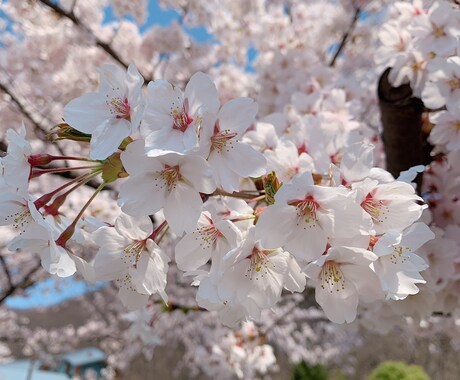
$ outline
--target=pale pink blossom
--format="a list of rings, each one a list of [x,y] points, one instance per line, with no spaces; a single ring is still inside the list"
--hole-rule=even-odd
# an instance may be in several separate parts
[[[382,287],[386,294],[387,298],[397,300],[406,298],[408,295],[415,294],[419,291],[415,284],[426,282],[420,274],[420,272],[428,268],[427,263],[419,256],[414,252],[428,241],[433,239],[435,236],[428,226],[423,223],[415,223],[404,232],[390,231],[381,236],[373,248],[373,252],[380,258],[372,264],[374,269],[380,280]]]
[[[199,131],[202,125],[204,115],[209,112],[216,113],[220,104],[216,87],[211,78],[205,74],[199,72],[193,75],[187,85],[184,92],[179,88],[163,80],[159,80],[149,83],[147,103],[141,130],[142,134],[145,139],[145,149],[148,156],[157,156],[169,152],[185,153],[197,149]]]
[[[93,263],[94,277],[96,281],[106,281],[115,280],[119,288],[119,295],[124,305],[131,309],[140,308],[146,304],[150,295],[158,293],[166,303],[167,297],[165,290],[169,259],[150,237],[153,231],[152,221],[147,216],[134,218],[122,213],[117,219],[113,227],[108,226],[99,228],[94,234],[94,241],[100,247]]]
[[[123,140],[136,132],[139,127],[143,112],[144,102],[141,90],[144,81],[133,62],[126,72],[117,66],[110,64],[103,65],[99,70],[100,78],[99,91],[95,93],[89,93],[73,100],[64,107],[64,117],[67,123],[78,131],[91,135],[90,158],[102,160],[106,158],[116,151]]]
[[[172,231],[178,235],[194,230],[202,209],[203,204],[200,193],[209,194],[216,189],[211,169],[205,160],[199,156],[186,156],[175,153],[170,153],[156,157],[146,157],[143,148],[144,140],[137,140],[129,145],[121,155],[121,159],[126,170],[129,174],[128,179],[121,185],[118,201],[123,211],[131,215],[139,216],[152,214],[162,209]],[[151,194],[147,198],[145,194]]]
[[[374,253],[361,248],[347,247],[331,247],[327,253],[308,265],[304,270],[307,276],[315,282],[315,296],[316,300],[330,320],[336,323],[350,323],[355,320],[357,313],[357,308],[360,300],[370,302],[382,299],[384,296],[377,276],[369,266],[378,259]]]
[[[213,173],[217,186],[229,192],[238,191],[240,186],[239,182],[241,178],[258,177],[266,173],[266,161],[263,155],[257,151],[250,145],[240,140],[248,128],[254,123],[258,108],[257,104],[251,98],[236,98],[224,104],[216,115],[208,114],[200,132],[199,149],[201,156],[206,157],[213,170]]]
[[[344,188],[337,188],[314,185],[311,173],[307,172],[295,177],[292,182],[281,187],[275,196],[275,204],[266,208],[260,216],[257,225],[258,236],[264,246],[273,248],[282,247],[302,262],[307,263],[320,257],[324,252],[326,248],[328,237],[350,237],[360,235],[367,235],[372,229],[372,224],[370,219],[354,201],[348,190]],[[278,222],[283,219],[283,223]]]
[[[371,216],[377,235],[392,230],[400,231],[409,226],[420,218],[422,211],[428,206],[418,204],[418,202],[424,200],[416,194],[414,188],[409,184],[404,182],[398,181],[380,184],[376,181],[368,179],[361,183],[357,183],[352,187],[357,190],[357,201],[366,213]]]
[[[460,57],[452,57],[446,60],[440,60],[432,64],[431,71],[428,76],[428,79],[426,85],[421,93],[421,97],[425,105],[430,108],[436,109],[446,105],[452,110],[458,109],[458,105],[460,100]]]

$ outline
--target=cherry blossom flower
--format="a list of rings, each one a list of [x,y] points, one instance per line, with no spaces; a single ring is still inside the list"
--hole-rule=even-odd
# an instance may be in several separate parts
[[[275,204],[266,208],[260,216],[257,225],[258,236],[265,247],[282,247],[291,253],[299,260],[306,263],[316,259],[322,255],[326,248],[328,237],[350,237],[360,235],[367,235],[372,229],[371,221],[353,200],[350,193],[344,188],[334,188],[314,185],[311,173],[307,172],[296,176],[291,183],[281,187],[275,196]],[[279,220],[284,220],[280,225]]]
[[[177,244],[175,248],[175,258],[179,269],[186,271],[194,271],[206,263],[212,258],[213,266],[219,267],[219,262],[227,252],[239,245],[242,239],[242,234],[234,224],[228,220],[213,220],[210,212],[204,211],[201,215],[196,228],[193,232],[185,235]]]
[[[31,170],[31,166],[28,161],[28,159],[32,152],[32,148],[29,142],[25,139],[26,135],[26,130],[24,124],[22,124],[18,132],[12,129],[8,129],[6,134],[7,142],[8,142],[7,155],[2,159],[3,171],[3,178],[6,184],[20,192],[27,194],[29,178]]]
[[[267,123],[263,122],[257,122],[254,129],[249,130],[244,134],[243,142],[249,143],[252,147],[263,153],[264,151],[268,149],[272,150],[275,149],[279,142],[279,138],[275,128],[272,124]]]
[[[197,304],[202,307],[210,311],[215,311],[217,314],[221,323],[232,328],[236,327],[240,322],[251,318],[256,320],[260,320],[260,310],[254,300],[248,298],[244,304],[243,304],[232,298],[227,298],[226,295],[220,295],[218,290],[220,285],[220,277],[209,275],[201,279],[196,297]]]
[[[294,258],[287,252],[280,249],[266,249],[261,246],[259,241],[255,239],[255,228],[252,227],[243,243],[238,247],[227,253],[221,264],[221,269],[206,277],[201,279],[197,297],[197,301],[199,305],[208,309],[217,311],[221,322],[230,326],[234,326],[239,322],[247,318],[258,320],[262,310],[272,307],[278,300],[283,288],[293,292],[300,292],[304,289],[306,280]]]
[[[327,253],[308,265],[304,270],[307,276],[316,283],[315,292],[315,296],[316,300],[330,320],[336,323],[350,323],[355,320],[357,313],[357,309],[360,299],[367,302],[375,301],[383,298],[383,293],[377,276],[369,265],[377,260],[377,256],[373,253],[362,248],[346,247],[331,247]]]
[[[343,150],[343,156],[339,166],[340,177],[336,176],[335,181],[338,184],[350,185],[368,178],[374,179],[380,182],[393,182],[394,180],[393,176],[388,172],[381,168],[374,167],[374,145],[362,143],[355,143]]]
[[[9,192],[0,193],[0,207],[1,213],[0,226],[12,226],[17,235],[15,239],[10,242],[10,246],[15,244],[17,240],[27,239],[29,235],[34,237],[38,236],[48,229],[43,216],[37,209],[33,201],[28,196],[27,198],[17,193]]]
[[[215,117],[211,114],[208,114],[200,132],[200,154],[206,157],[213,170],[214,177],[218,186],[229,192],[239,191],[239,178],[258,177],[266,173],[265,167],[266,161],[262,154],[258,152],[248,144],[239,141],[242,137],[245,131],[250,127],[254,120],[258,108],[256,103],[251,98],[237,98],[224,104]]]
[[[457,267],[460,262],[460,244],[449,236],[451,231],[457,236],[460,231],[458,226],[450,225],[451,228],[446,228],[446,231],[438,230],[434,239],[427,242],[417,249],[417,254],[424,259],[429,267],[423,273],[423,277],[426,281],[428,287],[432,289],[437,293],[443,289],[455,278],[459,276]]]
[[[146,216],[134,218],[122,213],[115,222],[114,227],[102,227],[94,233],[94,241],[100,247],[93,263],[95,280],[106,281],[115,280],[119,288],[119,295],[124,305],[131,309],[135,309],[146,305],[149,295],[158,293],[166,303],[167,297],[165,290],[169,259],[150,237],[153,231],[152,221]]]
[[[26,249],[40,254],[42,267],[51,274],[56,274],[60,277],[65,277],[73,275],[76,270],[75,264],[65,249],[57,245],[55,241],[59,232],[54,227],[54,226],[47,222],[44,217],[37,209],[33,201],[25,198],[16,193],[4,193],[0,194],[0,209],[3,216],[0,222],[0,226],[11,225],[18,235],[10,241],[7,248],[11,250]]]
[[[427,64],[427,59],[422,53],[417,50],[412,50],[403,56],[402,54],[395,57],[395,62],[389,74],[388,79],[391,84],[395,87],[398,87],[409,82],[415,96],[420,97],[426,88],[425,84],[427,79],[427,72],[426,68]]]
[[[156,157],[145,157],[142,140],[137,140],[129,145],[121,155],[121,160],[130,177],[120,186],[119,202],[123,211],[131,215],[138,216],[153,214],[163,208],[165,217],[173,232],[181,236],[184,231],[191,232],[196,228],[196,224],[201,213],[203,204],[200,193],[209,194],[216,189],[210,168],[206,161],[200,156],[186,156],[175,153],[170,153]],[[147,198],[145,194],[152,194]]]
[[[460,151],[460,107],[455,108],[451,109],[430,115],[430,120],[434,125],[429,137],[431,142],[435,144],[444,144],[449,151]]]
[[[435,235],[425,223],[416,223],[403,232],[391,231],[381,236],[373,248],[373,252],[380,258],[373,263],[375,271],[379,277],[383,289],[389,298],[396,300],[403,299],[411,294],[415,294],[419,291],[415,283],[426,283],[419,272],[424,270],[429,267],[426,262],[414,252],[428,241],[434,239]]]
[[[427,13],[415,18],[413,23],[409,28],[410,33],[417,38],[416,45],[422,52],[445,56],[452,54],[456,45],[456,33],[458,36],[458,19],[453,11],[452,5],[447,2],[434,2]]]
[[[427,82],[421,94],[421,98],[426,106],[435,109],[439,108],[446,105],[452,110],[456,109],[460,100],[460,57],[451,57],[445,61],[443,60],[439,60],[431,65],[431,71],[429,74]]]
[[[387,66],[385,67],[390,67],[394,65],[398,56],[402,54],[404,56],[408,50],[412,48],[412,42],[413,38],[411,34],[397,22],[389,22],[384,24],[379,32],[379,38],[382,45],[376,52],[375,57],[376,64]]]
[[[264,154],[268,161],[267,165],[268,171],[275,171],[279,180],[284,183],[290,182],[296,174],[314,170],[314,164],[312,158],[307,153],[303,152],[299,155],[298,150],[294,143],[289,140],[282,140],[274,150],[267,150]]]
[[[136,132],[139,127],[143,112],[144,102],[141,89],[144,82],[135,65],[131,63],[126,73],[117,66],[110,64],[103,65],[99,70],[100,76],[100,84],[98,93],[89,93],[73,100],[64,107],[64,118],[69,125],[81,132],[91,134],[91,142],[90,155],[91,159],[103,160],[116,151],[123,140]]]
[[[245,201],[241,199],[222,196],[217,197],[213,197],[207,200],[204,206],[204,210],[209,211],[211,214],[213,220],[230,220],[241,232],[246,233],[248,229],[252,226],[255,217],[253,208]]]
[[[47,237],[43,233],[35,239],[31,239],[23,240],[16,245],[17,248],[26,249],[31,249],[35,250],[40,254],[42,267],[51,274],[55,274],[59,277],[68,277],[73,275],[76,271],[76,265],[70,253],[64,248],[56,244],[52,234]]]
[[[274,305],[279,299],[283,288],[293,292],[300,292],[304,289],[306,280],[294,258],[287,252],[280,249],[265,249],[255,235],[255,226],[249,230],[243,243],[238,247],[228,253],[223,261],[224,271],[219,289],[219,295],[228,298],[235,299],[244,304],[247,298],[251,298],[260,309],[265,309]]]
[[[141,130],[145,140],[145,150],[149,156],[155,156],[170,152],[185,153],[197,148],[199,130],[202,124],[205,112],[216,113],[220,105],[217,90],[211,78],[205,74],[198,72],[192,76],[185,89],[184,93],[177,87],[163,80],[149,82],[147,104]]]
[[[410,184],[400,181],[396,181],[389,183],[378,184],[377,181],[367,179],[361,183],[357,183],[352,187],[357,190],[357,201],[361,206],[371,217],[377,234],[382,234],[390,230],[400,231],[409,226],[421,217],[422,211],[428,206],[418,204],[417,201],[423,202],[422,198],[415,194],[415,190]]]

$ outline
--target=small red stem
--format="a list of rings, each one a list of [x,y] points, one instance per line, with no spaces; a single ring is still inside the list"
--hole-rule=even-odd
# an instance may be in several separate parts
[[[51,173],[59,173],[77,170],[94,169],[100,167],[98,166],[82,166],[78,167],[71,167],[61,168],[41,169],[33,169],[31,175],[30,174],[30,179],[36,178],[44,174]]]
[[[164,227],[167,226],[167,221],[165,220],[157,227],[147,239],[150,239],[155,240],[155,239]]]
[[[45,194],[35,201],[34,204],[37,209],[37,210],[41,208],[49,202],[52,198],[55,195],[64,189],[68,187],[77,182],[81,182],[84,183],[88,181],[95,176],[99,174],[100,173],[87,173],[82,175],[81,175],[70,181],[61,186],[49,193]]]

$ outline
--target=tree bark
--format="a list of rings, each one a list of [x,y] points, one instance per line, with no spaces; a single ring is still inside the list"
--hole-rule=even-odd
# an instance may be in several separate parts
[[[382,136],[386,157],[386,168],[396,179],[401,172],[417,165],[423,165],[427,164],[424,152],[426,143],[422,131],[424,105],[421,99],[414,97],[409,84],[405,84],[398,87],[394,87],[389,83],[388,76],[391,68],[387,68],[379,80],[378,89],[379,106],[383,128]],[[422,181],[422,172],[416,177],[417,188],[419,193]]]

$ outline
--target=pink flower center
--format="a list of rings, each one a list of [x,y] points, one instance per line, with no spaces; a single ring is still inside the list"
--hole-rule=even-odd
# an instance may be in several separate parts
[[[214,224],[210,220],[211,224],[207,225],[197,228],[197,232],[198,232],[202,240],[202,244],[203,248],[211,248],[215,249],[216,245],[218,239],[223,237],[223,235],[220,230],[217,229]]]
[[[434,25],[433,23],[433,34],[435,38],[440,38],[446,36],[446,33],[443,27],[442,26]]]
[[[247,277],[251,280],[256,279],[254,280],[259,280],[259,275],[261,278],[268,273],[268,267],[269,261],[267,257],[270,252],[269,250],[262,250],[254,246],[251,254],[247,258],[249,261],[249,266],[245,275]]]
[[[383,223],[387,219],[387,215],[389,211],[387,205],[390,201],[374,199],[370,192],[366,197],[361,203],[361,207],[369,214],[375,223]]]
[[[160,175],[164,182],[169,192],[173,190],[176,186],[178,181],[182,178],[180,172],[179,168],[180,169],[178,165],[174,166],[165,165],[165,167],[163,171],[162,171]]]
[[[128,265],[132,265],[136,266],[140,258],[142,253],[144,250],[146,246],[146,241],[147,239],[143,240],[136,240],[124,248],[123,252],[126,254],[121,258],[122,262]]]
[[[296,207],[298,216],[304,218],[306,223],[308,224],[313,221],[317,221],[317,211],[320,207],[319,205],[311,195],[309,195],[303,200],[297,200],[289,202],[288,204]]]
[[[328,291],[331,293],[333,293],[334,288],[337,293],[338,292],[345,289],[345,279],[342,271],[339,264],[333,261],[327,261],[324,265],[320,273],[321,288]]]
[[[451,89],[451,91],[454,91],[460,89],[460,78],[459,78],[456,77],[449,80],[448,84]]]
[[[400,246],[396,246],[398,247],[395,247],[393,253],[389,258],[390,262],[395,265],[400,264],[404,264],[409,259],[403,254],[406,252],[410,252],[409,248]]]
[[[125,119],[129,121],[130,121],[130,117],[131,109],[129,102],[127,98],[113,97],[115,98],[112,98],[106,102],[108,106],[109,110],[113,117],[117,119]]]
[[[211,139],[211,150],[215,150],[221,153],[225,149],[226,152],[229,152],[232,147],[232,143],[233,143],[232,139],[237,136],[237,133],[232,132],[228,129],[221,131],[220,129],[219,122],[216,122],[214,129],[214,133]]]
[[[173,108],[170,113],[172,117],[174,122],[173,127],[173,129],[180,130],[181,132],[185,132],[190,124],[195,120],[189,115],[188,114],[188,99],[185,99],[183,105],[181,109],[177,108]]]

